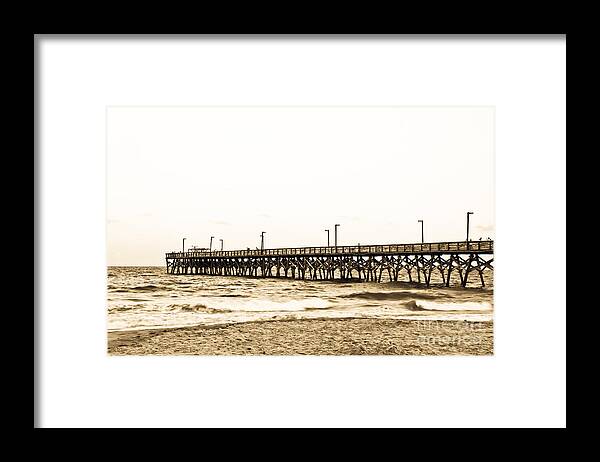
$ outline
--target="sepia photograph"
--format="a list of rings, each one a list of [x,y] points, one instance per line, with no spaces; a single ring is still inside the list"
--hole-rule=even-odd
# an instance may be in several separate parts
[[[108,355],[494,355],[494,156],[495,110],[494,106],[111,106],[106,109],[107,321]]]

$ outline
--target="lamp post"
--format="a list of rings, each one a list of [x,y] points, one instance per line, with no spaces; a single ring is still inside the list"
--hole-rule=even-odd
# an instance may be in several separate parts
[[[223,239],[220,239],[221,245],[221,251],[223,251]]]
[[[327,247],[331,246],[330,245],[330,236],[329,229],[325,229],[325,230],[327,233]]]
[[[339,224],[335,224],[334,227],[334,244],[337,251],[337,228],[341,225]]]
[[[262,231],[261,234],[261,254],[264,250],[264,234],[266,234],[266,232]]]
[[[472,212],[467,212],[467,232],[466,237],[467,247],[467,251],[469,248],[469,216],[474,213]]]
[[[423,224],[423,220],[419,220],[417,221],[421,223],[421,230],[422,238],[421,242],[424,243],[424,237]]]
[[[185,252],[185,242],[186,238],[184,236],[182,243],[182,252]]]
[[[214,236],[211,236],[210,238],[209,253],[213,252],[212,251],[212,244]]]

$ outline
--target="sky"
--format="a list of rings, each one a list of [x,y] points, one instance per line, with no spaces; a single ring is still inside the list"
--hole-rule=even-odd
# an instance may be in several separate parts
[[[265,248],[327,245],[327,228],[333,245],[334,224],[338,223],[338,245],[405,243],[420,242],[422,218],[425,242],[457,241],[466,239],[466,213],[470,210],[470,239],[494,238],[494,106],[456,107],[216,107],[107,107],[107,249],[109,266],[164,265],[164,252],[181,250],[183,237],[187,246],[209,247],[211,235],[214,249],[232,250],[260,247],[261,232],[265,230]]]

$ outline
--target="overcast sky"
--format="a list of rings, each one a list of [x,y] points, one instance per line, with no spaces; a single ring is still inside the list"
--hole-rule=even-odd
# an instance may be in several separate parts
[[[420,218],[424,220],[425,242],[465,240],[467,211],[472,211],[470,238],[494,238],[494,107],[109,107],[107,113],[107,239],[109,265],[164,265],[164,252],[181,249],[183,236],[187,246],[208,247],[212,235],[214,248],[220,248],[222,238],[225,250],[260,247],[260,232],[265,231],[265,248],[327,245],[326,229],[330,229],[332,245],[334,224],[339,222],[338,245],[421,242]]]

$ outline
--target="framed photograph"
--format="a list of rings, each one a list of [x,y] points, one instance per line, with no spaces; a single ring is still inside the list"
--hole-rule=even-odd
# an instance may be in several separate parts
[[[566,290],[565,286],[566,158],[566,36],[175,36],[38,36],[34,36],[36,293],[35,316],[35,427],[566,427]]]

